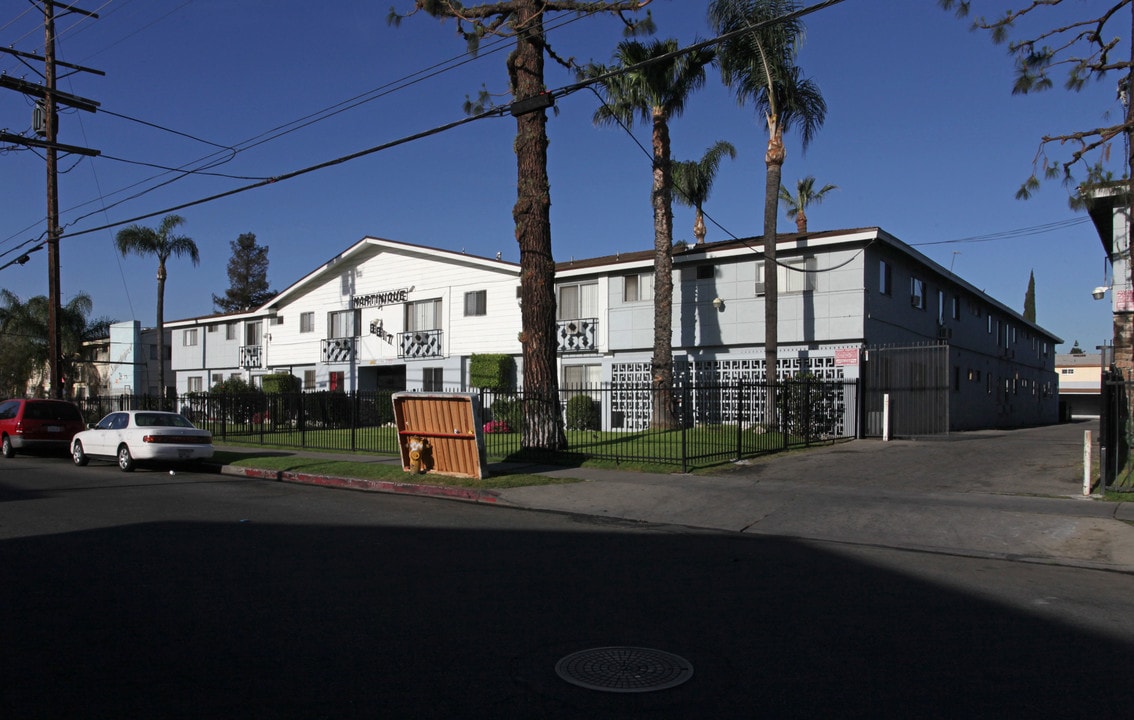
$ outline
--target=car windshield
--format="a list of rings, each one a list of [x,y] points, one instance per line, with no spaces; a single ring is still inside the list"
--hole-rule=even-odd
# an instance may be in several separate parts
[[[193,428],[194,426],[182,416],[174,413],[139,413],[135,415],[134,422],[135,426],[140,427],[174,427]]]

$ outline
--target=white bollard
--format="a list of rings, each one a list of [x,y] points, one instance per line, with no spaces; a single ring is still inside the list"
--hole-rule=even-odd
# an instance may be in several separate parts
[[[888,393],[885,393],[883,397],[882,434],[882,438],[884,442],[889,441],[890,437],[890,424],[889,420],[890,406],[890,397]]]
[[[1084,434],[1083,461],[1083,480],[1082,493],[1085,497],[1090,495],[1092,483],[1091,472],[1091,431],[1087,430]]]

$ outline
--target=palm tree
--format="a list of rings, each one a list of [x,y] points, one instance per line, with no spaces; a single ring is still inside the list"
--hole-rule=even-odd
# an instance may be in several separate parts
[[[673,182],[676,193],[675,198],[680,204],[695,208],[694,234],[697,244],[703,244],[706,234],[703,212],[703,205],[708,199],[721,160],[726,155],[731,159],[735,159],[736,151],[733,145],[725,141],[718,141],[705,152],[700,161],[681,161],[673,163]]]
[[[200,261],[198,248],[193,240],[186,236],[174,234],[174,230],[186,221],[180,216],[173,214],[164,217],[157,230],[137,225],[132,225],[119,231],[115,237],[116,246],[122,257],[132,253],[142,257],[154,256],[158,258],[156,324],[158,339],[158,385],[161,398],[165,397],[164,369],[165,365],[164,310],[164,290],[167,277],[166,262],[170,256],[188,256],[195,267]]]
[[[764,201],[763,234],[765,274],[765,333],[766,376],[770,392],[766,411],[768,424],[776,424],[775,386],[778,362],[778,281],[776,269],[776,213],[785,152],[783,141],[784,131],[798,126],[805,149],[825,119],[826,105],[816,85],[804,77],[794,62],[805,31],[799,18],[781,19],[799,8],[795,0],[713,0],[709,7],[710,23],[718,35],[744,30],[721,44],[719,65],[725,84],[733,88],[740,104],[753,103],[766,120],[769,136],[765,159],[767,168]]]
[[[819,205],[828,193],[838,189],[834,184],[827,184],[817,191],[814,190],[815,178],[811,175],[797,181],[797,189],[794,195],[784,185],[780,187],[779,199],[787,209],[786,216],[795,220],[798,234],[803,234],[807,232],[807,223],[806,208],[811,205]]]
[[[679,44],[675,39],[657,40],[647,44],[637,41],[622,41],[617,47],[613,69],[591,64],[581,72],[584,77],[601,78],[598,83],[607,98],[594,115],[595,124],[617,123],[628,126],[638,119],[652,124],[652,161],[653,183],[651,196],[654,218],[655,246],[654,271],[654,336],[651,381],[654,392],[652,426],[667,428],[676,424],[672,404],[672,392],[674,377],[672,354],[673,236],[672,197],[673,185],[669,125],[669,120],[682,114],[688,97],[705,83],[705,67],[713,61],[714,53],[703,50],[678,55]],[[608,76],[613,70],[625,70]]]
[[[3,367],[0,371],[4,388],[0,394],[24,394],[31,378],[40,387],[39,394],[51,394],[42,387],[46,379],[49,356],[48,336],[49,318],[49,299],[45,296],[34,296],[24,303],[19,297],[7,290],[0,290],[0,335],[4,336]],[[69,388],[73,383],[79,366],[83,342],[107,335],[111,321],[104,318],[91,321],[88,317],[93,307],[93,300],[85,293],[79,293],[60,309],[60,337],[59,350],[63,364],[61,368],[69,386],[62,395],[70,396]]]

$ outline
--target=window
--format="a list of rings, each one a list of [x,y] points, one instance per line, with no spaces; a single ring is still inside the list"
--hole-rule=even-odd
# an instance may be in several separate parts
[[[938,290],[937,297],[938,324],[944,327],[945,313],[945,304],[946,306],[945,293],[943,290]]]
[[[887,261],[881,260],[879,264],[879,290],[882,295],[890,296],[892,293],[892,272],[891,267]]]
[[[187,347],[197,346],[198,342],[198,331],[195,327],[194,329],[188,329],[184,331],[183,344]]]
[[[237,328],[236,323],[226,323],[225,327],[226,331],[226,340],[231,341],[236,340],[237,336]]]
[[[300,313],[300,333],[307,333],[314,332],[314,311]]]
[[[1075,370],[1072,368],[1061,368],[1060,373],[1063,375],[1069,375],[1074,374]]]
[[[961,318],[961,300],[959,295],[954,295],[952,298],[952,318],[959,321]]]
[[[209,325],[207,328],[207,333],[214,333],[218,331],[218,326],[216,325]]]
[[[817,263],[814,257],[791,259],[784,262],[784,266],[781,271],[784,282],[780,283],[786,293],[797,293],[814,291],[816,287],[816,271]]]
[[[270,318],[270,325],[281,326],[284,324],[284,316],[278,315]]]
[[[926,282],[916,277],[911,277],[910,294],[911,306],[922,311],[926,309]]]
[[[192,376],[188,378],[188,392],[202,392],[202,377],[198,376]]]
[[[343,371],[331,371],[328,376],[328,390],[333,392],[342,390],[345,391],[345,375]]]
[[[592,388],[598,386],[601,382],[601,365],[572,365],[564,366],[563,371],[563,388],[570,389]]]
[[[654,278],[652,274],[636,274],[623,277],[623,302],[627,303],[652,300],[653,296],[653,284]]]
[[[348,310],[328,313],[328,331],[327,335],[329,339],[340,338],[353,338],[359,336],[358,330],[360,323],[360,310]]]
[[[405,303],[405,330],[410,332],[441,329],[441,299],[410,302]]]
[[[758,261],[755,266],[756,273],[755,294],[757,297],[761,297],[765,295],[765,265],[763,261]]]
[[[993,319],[991,315],[987,315],[987,333],[992,335],[993,331]]]
[[[558,297],[557,308],[557,320],[571,320],[598,316],[598,298],[597,283],[562,285],[557,288]]]
[[[710,280],[715,278],[715,266],[706,264],[697,266],[696,271],[696,280]]]
[[[262,340],[262,322],[250,322],[245,325],[245,344],[251,346],[257,346],[261,344]]]
[[[302,390],[314,390],[316,386],[316,371],[313,369],[304,369]]]
[[[213,373],[211,376],[211,386],[214,387],[224,381],[223,373]]]
[[[443,368],[438,367],[428,368],[423,368],[423,391],[428,392],[439,392],[443,390]]]
[[[468,317],[475,316],[486,316],[486,290],[478,290],[464,293],[464,316]]]

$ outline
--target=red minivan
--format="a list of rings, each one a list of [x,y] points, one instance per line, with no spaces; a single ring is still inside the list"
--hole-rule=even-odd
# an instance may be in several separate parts
[[[47,399],[11,399],[0,402],[0,438],[2,442],[2,453],[5,458],[13,458],[17,451],[38,450],[68,452],[72,436],[85,429],[81,412],[76,405],[68,401]]]

